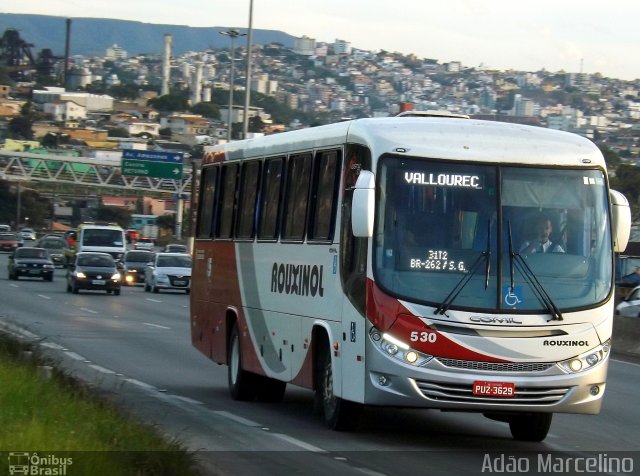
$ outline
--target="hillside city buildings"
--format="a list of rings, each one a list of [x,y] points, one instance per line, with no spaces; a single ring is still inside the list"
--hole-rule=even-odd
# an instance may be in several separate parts
[[[352,118],[394,115],[403,110],[443,110],[485,119],[519,122],[577,133],[605,145],[631,164],[640,156],[640,80],[628,81],[575,72],[523,71],[501,71],[467,66],[455,61],[446,63],[393,52],[359,50],[341,38],[330,44],[302,36],[291,50],[278,44],[252,46],[251,97],[264,106],[248,108],[249,118],[259,118],[249,135],[272,133]],[[0,86],[0,137],[6,137],[9,121],[19,115],[24,104],[30,103],[38,109],[41,117],[32,126],[33,140],[4,140],[0,149],[88,157],[120,163],[123,149],[182,150],[188,157],[199,152],[193,148],[227,141],[227,122],[243,123],[246,76],[246,47],[236,44],[235,57],[234,103],[230,112],[227,102],[232,65],[228,49],[207,49],[172,55],[173,39],[165,34],[164,53],[155,55],[132,55],[117,44],[109,47],[101,57],[73,56],[65,87],[35,87],[35,80]],[[183,111],[163,112],[152,107],[149,101],[161,93],[181,93],[189,98],[190,107]],[[142,213],[171,214],[177,209],[175,200],[144,197]],[[206,117],[190,110],[201,103],[210,103],[215,95],[219,117]],[[136,97],[123,100],[111,94],[114,87],[132,86]],[[102,204],[139,203],[135,197],[112,199],[103,196]],[[53,69],[61,78],[62,60]],[[70,209],[61,202],[56,209]]]
[[[260,118],[261,134],[308,126],[312,122],[330,122],[351,118],[393,115],[402,110],[443,110],[482,118],[514,121],[573,132],[606,144],[624,158],[635,160],[639,155],[640,80],[626,81],[583,73],[539,71],[535,72],[501,71],[463,65],[459,62],[440,63],[436,60],[382,51],[374,52],[353,48],[349,42],[341,39],[329,44],[304,36],[296,40],[292,50],[277,44],[252,46],[252,93],[267,96],[291,111],[283,121],[283,114],[261,107],[250,107],[248,116]],[[231,63],[228,49],[206,49],[173,56],[171,35],[165,35],[165,54],[133,56],[118,45],[109,46],[102,57],[73,57],[66,88],[56,87],[29,89],[29,84],[19,84],[16,88],[0,87],[0,119],[8,120],[19,113],[21,104],[30,99],[49,119],[35,125],[36,139],[54,131],[76,137],[89,135],[108,138],[110,130],[118,129],[133,137],[151,139],[170,132],[171,140],[188,145],[211,144],[226,140],[227,122],[243,122],[246,55],[246,47],[238,44],[235,48],[234,107],[230,112],[226,101],[218,101],[219,119],[208,118],[188,111],[161,113],[146,103],[165,87],[168,93],[188,92],[190,105],[211,102],[215,90],[229,90]],[[110,87],[135,83],[141,94],[134,100],[119,100],[108,94]],[[104,93],[87,92],[101,89]]]

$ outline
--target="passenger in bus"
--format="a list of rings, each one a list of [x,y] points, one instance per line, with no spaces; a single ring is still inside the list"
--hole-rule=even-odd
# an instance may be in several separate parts
[[[636,284],[640,284],[640,267],[636,267],[634,272],[623,277],[622,279],[624,282],[628,282]]]
[[[531,231],[531,238],[527,241],[523,242],[520,248],[520,253],[524,254],[543,253],[564,253],[565,251],[559,244],[553,243],[550,239],[553,229],[550,218],[542,214],[535,217]]]

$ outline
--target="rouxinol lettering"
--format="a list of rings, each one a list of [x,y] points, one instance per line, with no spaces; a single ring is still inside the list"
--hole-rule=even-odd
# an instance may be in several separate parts
[[[405,181],[410,184],[458,187],[462,187],[480,189],[482,188],[481,177],[474,175],[450,174],[444,173],[436,175],[417,172],[405,172],[404,175]]]
[[[575,341],[563,340],[558,340],[554,341],[548,340],[544,340],[543,342],[543,346],[589,346],[589,345],[588,341],[580,340],[581,341],[573,340]]]
[[[323,284],[323,266],[313,265],[299,265],[279,263],[274,263],[272,268],[271,287],[271,292],[276,293],[293,294],[301,296],[318,296],[323,297],[324,293]]]

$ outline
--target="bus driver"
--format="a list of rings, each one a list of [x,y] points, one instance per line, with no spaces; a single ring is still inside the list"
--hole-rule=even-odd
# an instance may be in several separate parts
[[[536,217],[532,229],[532,236],[530,240],[525,242],[521,245],[520,252],[524,254],[541,253],[564,253],[565,251],[559,244],[555,244],[550,240],[550,236],[553,231],[551,221],[547,216],[541,214]]]

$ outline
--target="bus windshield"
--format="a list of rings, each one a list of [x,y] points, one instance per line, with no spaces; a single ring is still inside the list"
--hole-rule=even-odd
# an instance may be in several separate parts
[[[593,306],[608,297],[612,284],[612,255],[605,176],[602,170],[553,169],[467,164],[417,159],[387,157],[382,159],[378,176],[379,198],[376,221],[374,269],[377,282],[382,289],[400,298],[438,307],[456,290],[450,308],[496,312],[548,312],[550,307],[544,300],[545,293],[560,311]]]

